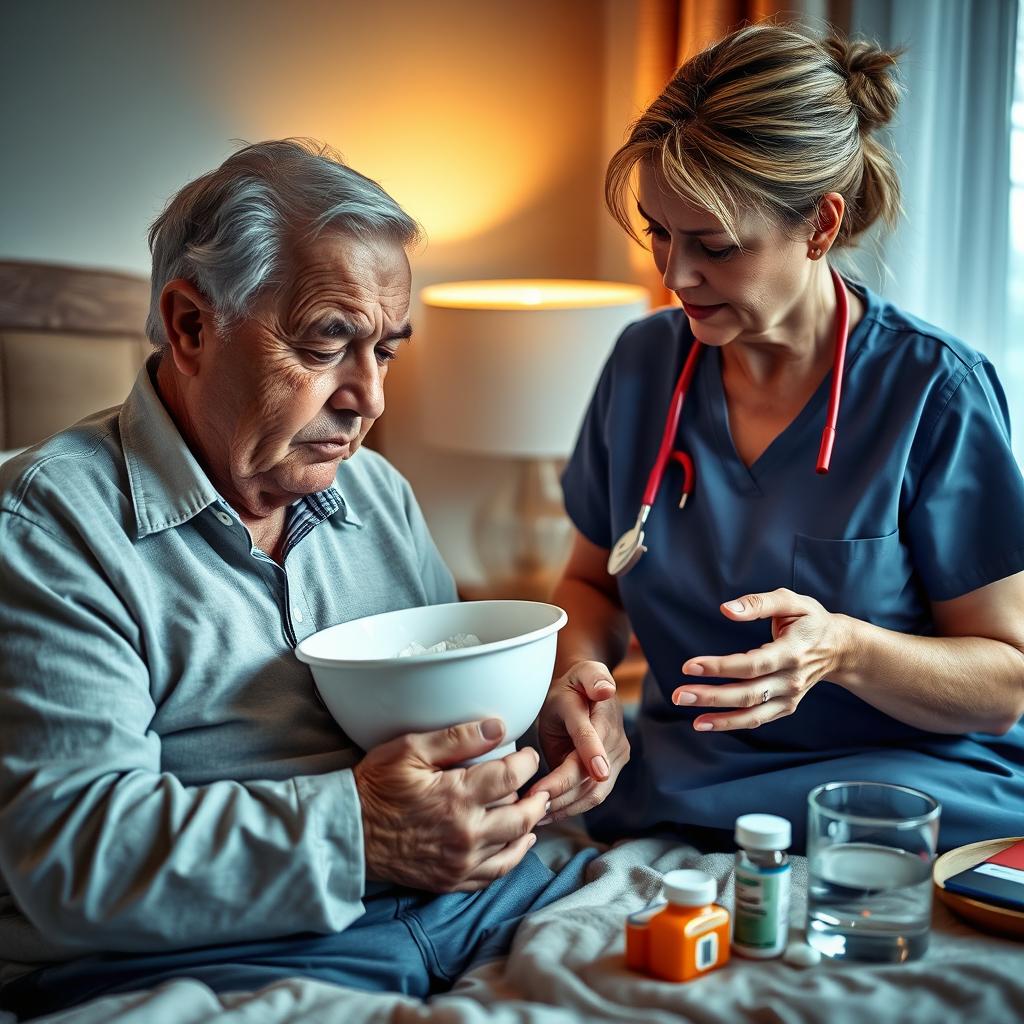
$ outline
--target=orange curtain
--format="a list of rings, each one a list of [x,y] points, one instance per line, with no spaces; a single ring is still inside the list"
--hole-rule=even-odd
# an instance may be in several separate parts
[[[656,96],[677,66],[698,51],[735,28],[773,17],[800,14],[792,5],[772,0],[640,0],[637,47],[638,53],[635,98],[643,108]]]

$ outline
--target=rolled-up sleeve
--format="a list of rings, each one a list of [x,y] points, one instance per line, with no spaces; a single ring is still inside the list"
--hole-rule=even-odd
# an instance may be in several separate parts
[[[189,786],[161,768],[161,740],[152,727],[155,711],[142,636],[117,591],[117,582],[101,561],[90,557],[87,537],[78,544],[15,512],[0,511],[0,871],[17,906],[44,938],[68,950],[153,951],[298,933],[339,931],[361,915],[365,879],[359,798],[350,769],[275,781],[218,781]]]

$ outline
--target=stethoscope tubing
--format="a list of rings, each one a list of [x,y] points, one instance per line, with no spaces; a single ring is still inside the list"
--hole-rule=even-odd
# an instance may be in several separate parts
[[[642,505],[653,506],[665,469],[670,458],[686,396],[696,369],[697,362],[704,346],[698,340],[694,339],[682,371],[675,386],[657,457],[649,475],[642,501]]]
[[[816,464],[816,473],[827,474],[835,441],[849,329],[849,304],[845,285],[835,268],[829,268],[837,299],[837,329],[829,403]],[[677,433],[682,411],[704,344],[695,338],[674,389],[657,457],[649,475],[641,504],[648,507],[653,506],[668,463],[673,457],[672,449]],[[689,491],[693,470],[689,457],[680,451],[677,459],[689,470],[684,488],[684,498]]]

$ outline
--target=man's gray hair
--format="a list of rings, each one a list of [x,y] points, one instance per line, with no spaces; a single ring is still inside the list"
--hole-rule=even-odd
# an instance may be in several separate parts
[[[287,282],[286,251],[290,242],[311,240],[328,228],[361,238],[385,238],[407,247],[420,240],[419,227],[377,183],[346,166],[329,148],[301,138],[251,144],[232,155],[218,168],[188,184],[175,195],[150,229],[149,240],[152,257],[152,293],[146,328],[148,337],[158,348],[168,344],[160,309],[160,296],[166,283],[179,277],[192,282],[212,305],[222,326],[243,317],[258,292]]]

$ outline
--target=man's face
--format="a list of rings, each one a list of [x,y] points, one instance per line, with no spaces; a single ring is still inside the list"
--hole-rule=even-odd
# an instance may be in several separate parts
[[[191,431],[203,458],[229,500],[255,512],[292,503],[297,496],[325,489],[333,482],[339,463],[352,456],[384,408],[383,382],[402,341],[409,336],[410,267],[403,247],[392,241],[365,241],[331,232],[293,251],[291,280],[281,289],[261,295],[246,319],[208,340],[188,410]]]

